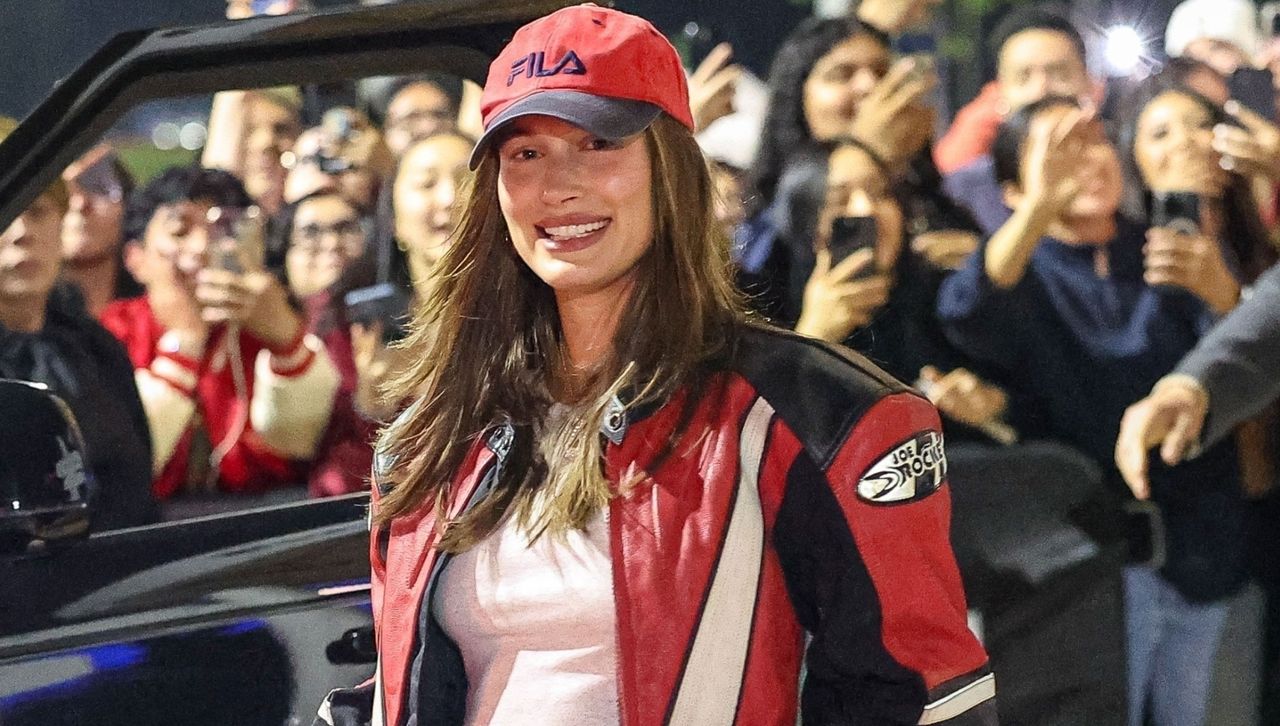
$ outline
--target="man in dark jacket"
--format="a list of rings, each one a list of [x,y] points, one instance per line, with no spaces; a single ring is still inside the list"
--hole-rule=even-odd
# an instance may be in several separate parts
[[[97,484],[94,529],[105,530],[147,523],[156,520],[156,507],[150,495],[150,436],[130,364],[122,346],[87,314],[83,300],[73,288],[56,283],[60,269],[60,229],[68,198],[66,187],[58,180],[0,234],[0,377],[41,382],[68,404],[79,423],[86,444],[88,469]]]

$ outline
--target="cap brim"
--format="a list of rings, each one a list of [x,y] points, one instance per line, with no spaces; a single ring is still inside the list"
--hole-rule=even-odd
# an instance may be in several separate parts
[[[516,102],[493,119],[476,144],[470,157],[469,168],[474,171],[494,138],[506,127],[519,118],[536,115],[553,117],[575,125],[598,137],[611,140],[624,138],[644,131],[663,111],[657,106],[647,102],[603,97],[577,91],[557,90],[538,92]]]

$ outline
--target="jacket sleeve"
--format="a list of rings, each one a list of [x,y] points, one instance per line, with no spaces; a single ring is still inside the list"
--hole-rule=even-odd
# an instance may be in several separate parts
[[[1204,431],[1204,444],[1208,446],[1224,438],[1237,424],[1259,412],[1280,395],[1280,266],[1276,266],[1259,278],[1251,295],[1217,325],[1181,362],[1175,372],[1197,379],[1208,392],[1210,407]]]
[[[949,540],[950,503],[940,424],[935,408],[915,393],[898,393],[880,399],[856,421],[828,461],[816,461],[804,450],[793,462],[773,535],[797,615],[812,637],[806,658],[808,672],[800,699],[803,724],[863,726],[945,724],[952,726],[992,726],[996,723],[995,684],[985,651],[968,628],[965,598]]]
[[[1033,301],[1029,290],[1034,283],[1030,266],[1017,286],[1007,290],[997,288],[985,274],[985,243],[962,267],[949,275],[940,286],[936,304],[937,315],[948,338],[962,351],[976,359],[993,364],[1005,371],[1017,370],[1020,353],[1016,342],[1030,338],[1020,330],[1033,315],[1029,311]]]
[[[253,429],[270,448],[287,458],[305,460],[312,458],[328,425],[340,383],[339,374],[323,344],[313,335],[307,334],[293,352],[283,355],[261,350],[255,364],[255,384],[250,409],[250,421]]]
[[[199,362],[178,354],[159,353],[148,366],[136,368],[134,372],[136,385],[146,416],[151,438],[152,473],[158,475],[167,465],[184,433],[189,428],[196,409],[195,394],[198,381]]]

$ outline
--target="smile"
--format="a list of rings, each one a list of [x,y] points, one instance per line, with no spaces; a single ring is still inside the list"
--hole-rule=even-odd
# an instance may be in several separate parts
[[[583,237],[605,228],[611,221],[606,219],[591,223],[568,225],[544,228],[546,235],[552,239],[557,241]]]

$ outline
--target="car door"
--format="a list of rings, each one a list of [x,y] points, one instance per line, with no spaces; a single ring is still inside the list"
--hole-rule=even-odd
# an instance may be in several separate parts
[[[320,699],[330,688],[356,684],[372,674],[366,493],[324,499],[243,499],[210,513],[186,512],[160,524],[103,532],[63,541],[37,541],[15,551],[0,552],[0,725],[13,726],[64,724],[310,724]],[[520,23],[566,4],[563,0],[446,0],[406,3],[129,34],[115,38],[61,84],[0,147],[0,229],[4,228],[69,164],[97,142],[130,110],[153,100],[213,92],[427,71],[447,73],[482,82],[490,59]]]

